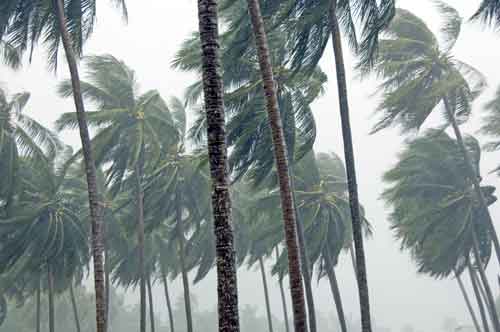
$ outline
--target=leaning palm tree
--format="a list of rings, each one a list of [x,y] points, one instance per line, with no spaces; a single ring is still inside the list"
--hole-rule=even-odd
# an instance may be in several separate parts
[[[491,256],[493,235],[489,227],[487,215],[477,199],[472,179],[480,176],[479,171],[480,146],[473,137],[466,137],[465,143],[475,163],[475,174],[470,177],[467,164],[463,159],[459,143],[440,130],[433,130],[420,137],[409,142],[400,156],[397,164],[384,175],[384,181],[391,185],[382,196],[393,208],[391,215],[391,222],[397,238],[401,240],[401,248],[410,251],[418,267],[418,271],[439,278],[448,276],[453,273],[458,275],[472,263],[479,271],[492,314],[492,320],[495,331],[500,327],[498,317],[495,313],[493,298],[484,269]],[[495,188],[490,186],[482,186],[481,190],[489,205],[497,200],[493,195]]]
[[[40,39],[48,46],[48,63],[51,68],[57,68],[60,45],[62,43],[66,57],[71,78],[73,94],[76,109],[85,166],[85,171],[88,187],[88,196],[91,215],[92,235],[92,247],[96,305],[96,322],[97,332],[104,332],[106,327],[105,316],[105,299],[102,237],[101,230],[101,215],[99,207],[99,194],[97,189],[96,170],[93,157],[82,94],[77,62],[77,57],[81,56],[84,43],[88,40],[93,30],[96,14],[96,2],[90,2],[81,0],[73,1],[58,0],[50,1],[39,0],[33,1],[8,0],[0,2],[0,39],[12,45],[21,54],[29,51],[31,56],[34,49]],[[124,0],[113,0],[122,10],[125,18],[127,11]]]
[[[381,115],[380,121],[373,127],[373,133],[393,125],[399,125],[406,133],[419,129],[432,113],[442,111],[447,122],[452,127],[459,144],[479,202],[490,220],[488,224],[492,235],[497,258],[500,263],[500,245],[484,197],[480,188],[479,179],[474,176],[475,172],[472,157],[465,147],[459,125],[467,119],[471,112],[471,103],[482,92],[486,85],[485,79],[481,73],[471,66],[454,57],[451,51],[459,36],[462,20],[457,11],[453,8],[440,1],[436,1],[437,7],[447,22],[442,29],[444,43],[440,44],[437,38],[421,19],[406,10],[398,9],[397,14],[387,31],[388,38],[380,41],[380,52],[375,64],[376,73],[384,80],[380,87],[383,94],[383,100],[376,111]]]
[[[130,184],[135,192],[135,204],[137,215],[137,238],[139,254],[139,270],[144,271],[144,256],[142,252],[144,247],[144,174],[148,167],[157,163],[162,151],[177,140],[177,135],[167,105],[156,90],[151,90],[141,95],[138,92],[136,77],[133,71],[122,62],[110,55],[88,57],[86,62],[89,70],[89,82],[82,82],[82,95],[97,106],[97,111],[89,112],[87,119],[89,125],[99,129],[92,141],[97,164],[111,163],[106,172],[107,181],[112,184],[112,192],[116,194],[123,188]],[[56,125],[58,130],[75,128],[78,123],[77,113],[65,113],[57,120]],[[141,331],[145,332],[146,314],[146,276],[140,279],[141,311]],[[72,86],[70,81],[64,81],[59,88],[60,96],[69,97],[72,93]]]

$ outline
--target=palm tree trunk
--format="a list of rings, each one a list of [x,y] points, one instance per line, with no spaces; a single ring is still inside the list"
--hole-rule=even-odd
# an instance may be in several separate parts
[[[105,312],[106,316],[105,323],[105,331],[107,332],[110,324],[110,314],[109,310],[110,298],[110,278],[109,253],[108,248],[106,243],[104,248],[105,270]]]
[[[207,142],[212,184],[212,206],[216,247],[218,307],[218,324],[219,332],[239,332],[239,327],[237,279],[234,240],[231,222],[231,202],[229,190],[225,120],[223,100],[223,86],[220,74],[221,68],[219,56],[217,0],[198,0],[199,29],[202,52],[202,69],[204,96],[204,102],[207,124]]]
[[[264,263],[262,257],[259,257],[259,263],[262,279],[264,291],[265,302],[266,306],[266,310],[268,322],[268,326],[269,332],[273,332],[272,318],[268,288],[267,279],[265,274],[265,270]]]
[[[481,282],[477,281],[477,283],[480,293],[485,302],[487,298],[487,297],[484,286],[483,285]],[[491,314],[492,316],[491,310],[496,310],[496,306],[497,305],[489,303],[491,304],[487,305],[489,314],[491,318]],[[474,270],[474,274],[476,278],[476,280],[479,280],[478,279]]]
[[[39,282],[36,293],[36,332],[41,332],[41,293],[40,280]]]
[[[70,283],[69,292],[70,290],[70,295],[72,306],[74,317],[76,328],[77,332],[81,332],[80,322],[79,317],[78,310],[74,293],[73,283]]]
[[[283,275],[279,275],[278,277],[280,292],[282,303],[284,319],[285,328],[285,332],[290,332],[288,313],[288,312],[285,295],[283,283]],[[275,249],[276,257],[276,261],[278,261],[279,257],[279,250],[277,246]]]
[[[473,268],[470,263],[471,262],[467,262],[468,266],[469,274],[474,293],[477,301],[480,314],[483,326],[483,328],[485,332],[489,332],[490,331],[487,317],[486,313],[481,296],[481,295],[478,288],[477,281]]]
[[[142,158],[141,156],[135,168],[137,209],[137,216],[138,220],[137,225],[138,247],[139,261],[140,289],[140,332],[146,332],[146,285],[145,266],[144,249],[145,241],[144,210],[143,201],[144,197],[141,180],[142,178]]]
[[[49,317],[49,332],[55,332],[55,320],[54,299],[54,288],[53,275],[51,269],[50,264],[47,264],[48,288],[49,308],[48,307]]]
[[[337,0],[332,0],[329,15],[331,34],[336,67],[337,82],[344,148],[349,197],[353,236],[356,258],[356,269],[361,315],[362,332],[372,332],[371,323],[369,297],[369,290],[367,280],[367,275],[363,240],[362,227],[359,208],[358,194],[353,146],[349,114],[346,75],[342,47],[342,43],[339,26],[336,13],[337,4]]]
[[[482,192],[478,177],[476,176],[471,159],[465,145],[460,129],[458,125],[453,111],[446,97],[443,99],[444,103],[446,112],[451,124],[459,146],[466,164],[469,173],[474,186],[474,190],[477,196],[480,205],[486,214],[488,225],[492,238],[498,263],[500,264],[500,244],[486,201]]]
[[[481,330],[476,316],[472,306],[470,300],[463,283],[460,276],[457,272],[455,268],[454,271],[455,277],[459,285],[459,287],[463,296],[467,307],[470,314],[475,328],[477,332],[481,332]]]
[[[150,316],[150,330],[151,332],[155,332],[155,320],[154,309],[152,292],[152,288],[150,276],[148,276],[147,281],[147,286],[149,302]]]
[[[97,186],[95,162],[93,157],[89,133],[81,90],[80,80],[75,56],[66,23],[63,0],[54,0],[55,15],[57,18],[62,41],[71,77],[73,93],[81,141],[87,181],[91,223],[92,239],[91,244],[93,260],[96,312],[96,332],[105,332],[106,321],[105,306],[104,270],[103,261],[103,249],[101,228],[102,222],[102,217],[99,202],[99,194]]]
[[[357,275],[356,259],[355,254],[355,252],[352,241],[349,248],[349,249],[351,260],[353,267],[353,269],[356,275]]]
[[[477,239],[475,232],[473,230],[472,234],[473,242],[473,252],[475,260],[477,264],[477,268],[479,272],[481,282],[482,282],[485,289],[486,296],[485,301],[488,307],[490,312],[490,316],[494,330],[496,332],[500,332],[500,323],[498,314],[495,307],[495,303],[494,298],[483,267],[481,262],[480,257],[478,246]]]
[[[166,301],[169,319],[170,327],[170,332],[175,332],[173,315],[171,303],[169,293],[168,285],[166,275],[162,267],[161,271],[162,275],[161,276],[164,288],[165,297]]]
[[[306,317],[306,312],[298,247],[296,225],[287,154],[284,138],[282,123],[279,111],[275,84],[266,34],[258,0],[248,0],[248,6],[254,34],[266,99],[267,109],[269,122],[272,134],[274,152],[279,183],[286,242],[288,258],[291,295],[292,301],[295,332],[303,332],[307,330]]]
[[[182,199],[180,191],[176,188],[175,197],[176,202],[175,204],[176,208],[177,234],[179,249],[179,257],[181,269],[183,286],[184,294],[184,298],[186,318],[187,326],[187,332],[192,332],[193,330],[192,313],[191,309],[190,292],[190,288],[189,284],[188,273],[185,261],[185,243],[184,226],[182,216]]]
[[[325,265],[332,293],[336,307],[340,326],[341,328],[341,332],[347,332],[347,327],[341,297],[337,279],[336,275],[332,261],[329,248],[327,246],[325,249]]]

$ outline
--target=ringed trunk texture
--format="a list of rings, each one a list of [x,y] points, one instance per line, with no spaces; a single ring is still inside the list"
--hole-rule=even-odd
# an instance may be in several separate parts
[[[284,317],[285,329],[286,332],[290,332],[289,322],[287,305],[283,283],[283,275],[279,275],[278,278],[279,285],[281,298],[282,302],[283,312]],[[279,257],[279,250],[277,246],[275,249],[276,257],[276,261],[278,261]]]
[[[140,290],[140,332],[146,332],[146,283],[145,268],[144,247],[145,243],[144,208],[143,204],[144,196],[141,183],[142,175],[142,164],[140,160],[136,166],[136,172],[135,176],[136,180],[136,189],[137,211],[137,219],[138,217],[137,226],[138,246],[139,262]]]
[[[53,277],[51,269],[50,264],[47,265],[48,281],[48,290],[49,306],[48,310],[49,314],[49,332],[55,332],[55,320],[54,299],[54,284]]]
[[[467,150],[459,127],[452,109],[448,102],[447,98],[444,98],[445,109],[450,120],[456,138],[464,159],[474,187],[474,190],[477,196],[480,205],[486,214],[488,225],[492,238],[498,263],[500,264],[500,244],[486,201],[482,192],[478,177],[476,176],[470,156]]]
[[[285,235],[288,257],[291,295],[292,301],[295,332],[303,332],[307,331],[306,317],[306,312],[297,238],[296,224],[287,155],[281,118],[279,113],[277,95],[266,34],[258,0],[248,0],[248,7],[252,24],[261,73],[263,80],[264,89],[269,122],[272,134],[274,152],[279,183]]]
[[[265,302],[266,306],[266,310],[268,322],[268,326],[269,332],[273,332],[272,318],[268,288],[267,279],[265,274],[265,270],[264,263],[262,258],[259,258],[259,263],[262,279],[264,291]]]
[[[91,245],[93,260],[94,279],[96,310],[96,332],[105,332],[106,325],[104,275],[102,233],[101,231],[102,219],[96,176],[96,169],[92,151],[91,144],[82,95],[81,90],[81,86],[76,59],[73,49],[72,42],[67,28],[64,10],[64,0],[53,0],[56,10],[55,14],[57,18],[59,28],[71,77],[72,89],[81,141],[88,189],[88,193],[90,212],[92,238]]]
[[[75,297],[73,283],[71,283],[70,286],[70,295],[72,306],[74,317],[76,328],[77,332],[81,332],[81,329],[79,317],[78,310]]]
[[[182,278],[184,295],[184,299],[186,318],[187,328],[187,332],[193,332],[193,326],[191,306],[190,295],[190,288],[189,284],[188,273],[185,261],[185,247],[184,228],[182,216],[182,210],[181,203],[182,201],[180,192],[177,188],[175,194],[176,204],[176,208],[177,232],[179,251],[179,257],[181,269]]]
[[[480,314],[483,326],[485,332],[489,332],[490,330],[487,316],[482,297],[478,287],[478,282],[474,271],[472,265],[468,261],[468,266],[469,274],[474,293],[477,301]]]
[[[325,258],[325,263],[327,271],[329,281],[336,308],[340,326],[341,328],[341,332],[347,332],[347,326],[344,313],[343,306],[341,298],[340,291],[334,268],[331,257],[330,252],[327,247],[325,250],[326,257]]]
[[[479,324],[473,308],[472,306],[468,295],[462,280],[460,276],[454,268],[454,273],[460,289],[465,301],[466,305],[471,316],[472,321],[477,332],[481,332],[480,326]]]
[[[231,218],[231,204],[228,175],[225,118],[223,99],[223,86],[221,76],[221,66],[219,56],[219,40],[217,6],[217,0],[198,0],[199,29],[202,52],[202,67],[204,102],[207,124],[207,142],[211,177],[212,181],[212,206],[216,247],[218,307],[218,324],[219,332],[236,332],[240,330],[239,326],[237,280],[234,240]]]
[[[147,279],[147,286],[149,303],[150,319],[150,330],[151,332],[155,332],[155,321],[154,308],[153,301],[152,288],[150,276]]]
[[[36,294],[36,332],[41,332],[41,297],[40,280],[39,283]]]
[[[349,115],[346,75],[342,47],[342,43],[339,26],[336,13],[337,4],[337,0],[332,0],[329,15],[331,34],[336,67],[337,78],[337,82],[344,148],[348,186],[350,208],[356,260],[356,269],[361,315],[362,332],[372,332],[371,324],[369,294],[362,229],[359,207],[358,193],[356,175],[352,136]]]
[[[169,292],[167,280],[166,275],[163,269],[163,267],[161,272],[162,274],[161,276],[164,288],[165,297],[166,301],[169,319],[170,327],[170,332],[175,332],[173,314],[172,309]]]

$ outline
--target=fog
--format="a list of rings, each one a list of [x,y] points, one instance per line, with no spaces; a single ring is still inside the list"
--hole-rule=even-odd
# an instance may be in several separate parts
[[[390,230],[387,218],[388,210],[379,198],[384,186],[380,177],[395,161],[404,141],[397,128],[372,135],[368,134],[375,121],[372,115],[378,100],[375,93],[377,82],[373,77],[362,81],[356,78],[353,70],[354,58],[348,54],[347,58],[351,114],[360,197],[368,218],[374,227],[374,236],[365,242],[372,314],[376,325],[398,331],[409,324],[419,331],[440,331],[445,318],[454,318],[461,324],[470,325],[470,318],[455,280],[436,280],[424,275],[418,275],[409,254],[401,251]],[[98,27],[85,49],[85,54],[112,54],[137,71],[142,90],[153,88],[160,90],[163,96],[182,96],[186,87],[193,82],[195,76],[170,69],[171,62],[182,41],[197,29],[196,2],[192,0],[175,1],[171,0],[129,0],[128,4],[130,17],[127,25],[105,1],[99,1]],[[51,126],[61,113],[74,110],[71,100],[62,100],[55,95],[57,81],[68,76],[62,57],[57,75],[47,71],[44,53],[40,49],[35,53],[32,64],[16,72],[0,67],[0,80],[10,92],[28,91],[33,95],[28,107],[30,114],[44,124]],[[482,106],[491,96],[500,83],[500,34],[487,29],[476,23],[467,23],[453,53],[461,59],[477,67],[488,79],[489,89],[474,105],[475,111],[481,111]],[[342,146],[333,57],[330,46],[320,65],[329,77],[328,88],[324,96],[315,102],[313,106],[319,130],[314,150],[342,154]],[[343,254],[338,266],[338,276],[347,316],[357,321],[359,316],[359,305],[352,266],[348,255]],[[240,305],[250,304],[258,306],[260,315],[265,315],[263,292],[260,274],[243,266],[238,272]],[[398,0],[398,6],[412,11],[423,19],[437,34],[442,23],[430,1]],[[200,307],[209,310],[216,305],[215,274],[213,270],[206,279],[192,287]],[[334,315],[334,305],[327,280],[313,284],[317,309],[325,314]],[[500,163],[497,153],[485,153],[481,164],[485,183],[500,186],[499,177],[487,174]],[[277,281],[269,275],[273,315],[283,317]],[[455,0],[449,2],[457,8],[463,16],[468,18],[478,6],[478,0]],[[496,275],[500,273],[496,260],[492,259],[488,269],[495,296],[499,294]],[[166,319],[166,314],[162,289],[158,285],[155,289],[156,308]],[[77,147],[80,141],[76,131],[62,133],[65,142]],[[475,115],[464,128],[469,133],[476,133],[480,123],[480,116]],[[179,277],[172,286],[173,298],[183,294]],[[491,207],[493,220],[500,220],[500,202]],[[126,298],[128,303],[136,303],[138,296],[129,290]]]

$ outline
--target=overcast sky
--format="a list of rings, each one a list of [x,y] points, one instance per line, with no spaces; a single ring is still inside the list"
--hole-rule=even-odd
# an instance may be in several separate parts
[[[360,195],[368,217],[374,227],[374,237],[368,241],[366,247],[372,312],[377,325],[399,330],[406,324],[411,324],[419,331],[438,331],[446,317],[455,317],[460,323],[469,324],[470,320],[455,280],[439,281],[417,274],[408,254],[400,251],[388,227],[387,210],[379,197],[384,187],[380,176],[395,162],[397,153],[402,148],[402,140],[397,130],[389,130],[371,137],[368,133],[375,120],[371,116],[378,100],[372,96],[377,82],[371,79],[363,82],[355,80],[352,68],[353,58],[347,53],[350,104]],[[119,15],[113,12],[103,1],[99,1],[97,30],[85,49],[85,54],[98,54],[109,53],[124,61],[135,70],[143,90],[154,88],[159,90],[166,98],[173,95],[181,97],[186,87],[193,82],[194,76],[172,70],[170,64],[174,54],[183,40],[197,28],[196,0],[129,0],[129,23],[125,27]],[[0,66],[0,83],[12,93],[28,90],[33,95],[28,107],[30,115],[50,127],[61,113],[74,110],[71,100],[60,100],[54,93],[57,80],[67,77],[65,63],[61,61],[58,77],[47,71],[45,54],[40,50],[34,58],[32,65],[14,73]],[[475,104],[475,115],[465,129],[472,134],[476,131],[480,123],[482,104],[489,99],[500,82],[500,50],[499,43],[500,35],[469,22],[464,28],[453,54],[475,66],[487,76],[490,88]],[[342,153],[342,146],[332,51],[328,48],[321,67],[330,76],[326,94],[313,105],[318,125],[318,135],[315,147],[317,151]],[[347,315],[357,319],[359,310],[352,266],[346,256],[341,260],[338,275]],[[262,305],[263,301],[260,275],[239,271],[240,300],[242,304]],[[429,0],[398,0],[398,6],[411,10],[425,20],[433,31],[439,31],[441,21]],[[216,304],[215,279],[213,272],[205,281],[193,287],[201,307],[210,309]],[[327,314],[333,311],[333,301],[327,282],[321,282],[315,289],[317,308]],[[464,17],[469,17],[478,6],[479,0],[450,0]],[[488,153],[483,156],[482,170],[485,175],[500,162],[497,154]],[[282,317],[277,282],[271,284],[273,312],[276,316]],[[62,134],[67,143],[77,146],[79,142],[77,131]],[[492,258],[488,271],[492,278],[499,270],[496,260]],[[484,181],[497,187],[500,183],[496,176],[486,176]],[[494,221],[500,218],[500,210],[498,202],[492,209]],[[161,291],[158,287],[157,305],[164,307]],[[180,283],[175,283],[174,295],[181,295]],[[494,292],[498,295],[498,284],[493,282]]]

